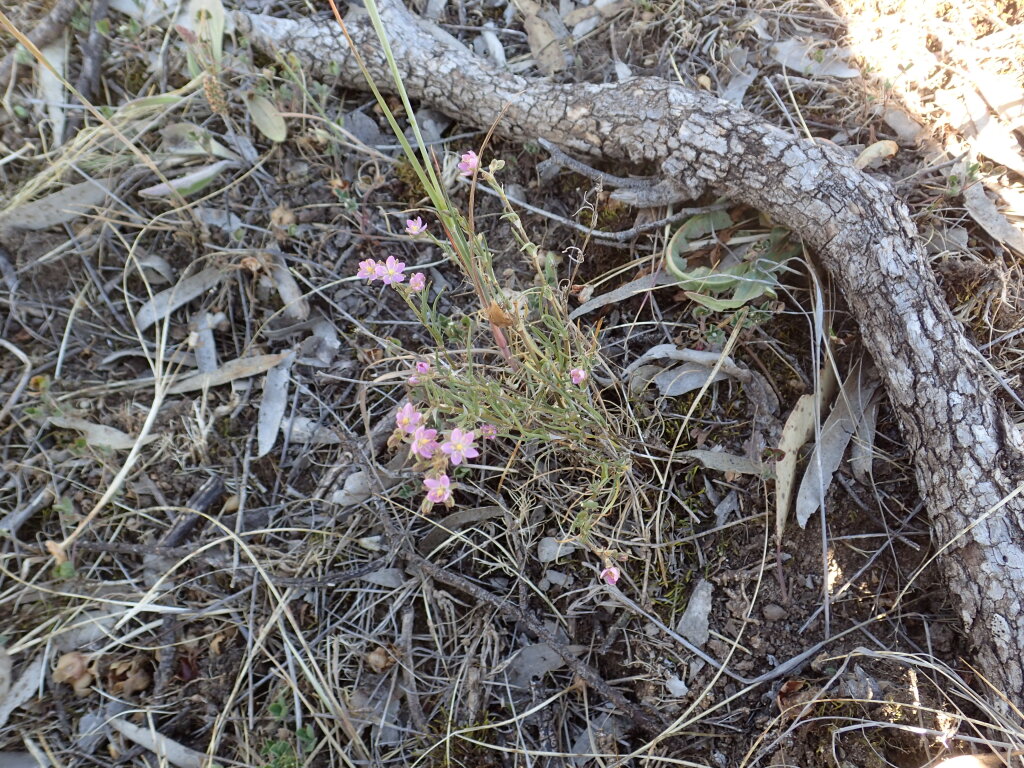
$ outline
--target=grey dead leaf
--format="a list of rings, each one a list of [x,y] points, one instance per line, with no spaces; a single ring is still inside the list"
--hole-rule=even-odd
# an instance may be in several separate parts
[[[33,754],[29,752],[0,752],[0,768],[47,768],[52,764],[44,757],[42,762]]]
[[[372,494],[372,476],[364,470],[359,470],[347,477],[342,488],[334,492],[331,498],[332,502],[343,507],[355,506],[367,500]]]
[[[61,429],[70,429],[81,433],[87,444],[92,447],[113,450],[129,450],[133,448],[137,439],[116,428],[93,423],[81,418],[72,416],[51,416],[48,420],[52,425]],[[144,439],[143,444],[149,444],[158,438],[154,435],[150,435]]]
[[[262,398],[258,414],[257,435],[257,449],[256,458],[262,458],[273,448],[287,407],[290,378],[290,370],[295,357],[294,353],[289,353],[286,357],[268,371],[264,379]]]
[[[400,588],[409,579],[401,568],[385,568],[373,572],[362,577],[362,580],[368,583],[387,588],[396,589]]]
[[[142,272],[144,277],[151,283],[156,284],[168,283],[173,280],[175,274],[173,269],[167,260],[157,254],[147,253],[136,258],[135,263]]]
[[[137,21],[144,27],[155,25],[171,13],[172,6],[177,7],[180,3],[167,0],[110,0],[110,9],[115,10]]]
[[[509,664],[507,670],[510,683],[514,686],[523,689],[528,689],[532,678],[537,677],[542,678],[548,673],[559,670],[565,666],[565,660],[547,643],[539,643],[524,647],[518,651]]]
[[[795,485],[796,466],[799,449],[812,437],[819,415],[816,403],[825,404],[831,402],[838,384],[837,376],[834,365],[827,362],[817,380],[818,392],[816,402],[813,394],[801,396],[794,411],[787,420],[778,448],[782,456],[776,462],[775,468],[776,482],[776,536],[780,542],[784,532],[792,500],[792,492]]]
[[[188,122],[181,122],[168,125],[161,129],[161,150],[170,155],[176,155],[183,159],[208,156],[241,163],[243,159],[216,139],[208,129]]]
[[[0,214],[0,224],[17,229],[41,230],[69,222],[87,213],[92,209],[103,204],[109,190],[108,186],[99,181],[86,181],[65,187],[59,191],[37,200],[19,205]]]
[[[213,227],[233,237],[243,228],[244,222],[235,214],[227,210],[202,207],[194,208],[196,216],[199,220],[208,226]]]
[[[854,166],[859,169],[863,169],[869,167],[893,156],[898,152],[899,146],[893,140],[882,140],[874,143],[865,148],[858,156],[854,162]]]
[[[145,197],[170,197],[176,194],[185,197],[203,190],[217,178],[224,169],[236,164],[230,161],[224,160],[202,166],[179,177],[139,190],[138,194]]]
[[[739,511],[740,507],[738,494],[736,490],[731,490],[723,499],[716,504],[713,514],[716,522],[716,526],[720,526],[724,525],[730,515],[735,512]]]
[[[190,346],[195,356],[196,366],[200,372],[207,373],[214,371],[218,366],[218,359],[215,338],[213,332],[217,325],[225,320],[225,315],[221,312],[214,314],[202,310],[189,325],[194,338],[190,335]]]
[[[541,5],[533,0],[515,0],[515,4],[524,17],[523,27],[527,34],[530,51],[537,63],[539,69],[546,75],[551,75],[565,68],[566,60],[558,42],[558,39],[549,21],[541,16],[543,9]]]
[[[790,39],[771,46],[770,51],[773,58],[788,69],[800,74],[819,77],[852,78],[860,76],[859,70],[848,65],[849,52],[845,49],[820,47],[816,43]]]
[[[12,663],[10,657],[5,648],[0,647],[0,702],[4,701],[11,687],[12,681],[11,677],[12,667]]]
[[[205,754],[188,748],[152,729],[138,726],[121,718],[112,718],[110,722],[111,727],[127,739],[154,753],[161,762],[165,761],[179,768],[203,768],[207,763],[207,758]]]
[[[985,100],[975,91],[969,88],[959,88],[949,92],[939,88],[935,93],[935,102],[948,112],[953,123],[958,125],[959,130],[967,139],[973,150],[1019,173],[1024,174],[1024,156],[1021,152],[1019,144],[1012,130],[991,113]]]
[[[540,563],[544,564],[552,562],[562,557],[568,556],[578,549],[578,545],[572,541],[562,541],[552,537],[545,537],[538,543],[537,552],[537,556]]]
[[[676,626],[676,631],[685,638],[699,648],[703,647],[710,635],[709,618],[712,605],[713,585],[706,580],[702,579],[695,585],[686,609]]]
[[[310,310],[303,293],[291,272],[282,254],[276,253],[272,256],[270,272],[283,305],[281,311],[284,317],[289,320],[299,322],[308,318]]]
[[[195,373],[184,377],[168,388],[167,393],[171,395],[206,389],[222,385],[239,379],[248,378],[263,373],[292,353],[283,353],[260,355],[233,360],[222,365],[218,370],[207,373]]]
[[[64,105],[67,101],[62,80],[67,74],[68,43],[65,35],[60,35],[56,40],[40,49],[50,68],[37,63],[36,78],[40,98],[45,106],[51,127],[54,146],[60,146],[63,142],[66,120],[66,115]],[[51,71],[51,66],[55,72]]]
[[[155,295],[142,306],[136,314],[135,321],[139,331],[144,331],[158,321],[166,319],[171,313],[218,284],[225,275],[219,268],[210,268],[182,280],[174,286]]]
[[[725,88],[723,88],[720,94],[720,98],[733,103],[739,106],[743,106],[743,100],[747,91],[754,81],[759,73],[759,70],[751,66],[747,66],[741,71],[733,74]]]
[[[778,448],[780,455],[775,464],[776,486],[776,538],[781,542],[792,501],[793,490],[795,483],[798,455],[800,448],[813,436],[817,411],[814,394],[805,394],[800,396],[783,429]]]
[[[894,107],[887,107],[882,114],[884,122],[895,131],[898,138],[905,143],[915,142],[923,130],[923,126],[904,110]]]
[[[879,406],[877,399],[872,399],[857,427],[854,440],[851,446],[850,467],[855,478],[862,483],[869,483],[871,476],[874,457],[874,440],[876,431]]]
[[[583,315],[610,304],[622,302],[634,296],[665,286],[674,286],[679,280],[662,269],[657,272],[643,276],[605,294],[592,298],[570,313],[570,319],[574,320]]]
[[[665,685],[670,695],[678,697],[686,696],[689,692],[689,687],[679,677],[671,676],[665,680]]]
[[[963,190],[963,198],[965,207],[973,219],[990,235],[1019,254],[1024,255],[1024,234],[1017,228],[997,209],[995,203],[986,195],[983,184],[977,183]],[[956,167],[960,170],[961,164]]]
[[[504,48],[499,39],[495,31],[493,22],[487,22],[481,30],[480,34],[488,57],[499,67],[503,67],[507,64],[507,59]]]
[[[718,451],[698,449],[681,452],[681,456],[697,460],[706,468],[714,471],[731,472],[748,475],[763,476],[766,470],[765,465],[753,461],[745,457],[727,453],[723,451]]]
[[[708,384],[723,380],[729,377],[720,370],[713,377],[711,369],[706,366],[694,363],[686,363],[682,365],[662,371],[656,375],[653,380],[661,395],[668,397],[676,397],[701,388]]]
[[[277,106],[267,97],[257,94],[250,94],[245,101],[248,111],[254,125],[267,139],[277,143],[285,142],[287,136],[287,125]]]
[[[604,747],[609,741],[613,743],[627,733],[624,719],[616,715],[605,712],[592,718],[574,741],[571,750],[571,760],[575,768],[580,768],[595,764],[590,755],[602,755],[607,751]]]
[[[40,682],[45,672],[45,654],[41,654],[31,661],[17,678],[12,680],[6,695],[0,702],[0,729],[4,726],[15,709],[20,707],[32,699],[38,690]]]
[[[293,443],[317,445],[339,444],[343,439],[331,428],[311,418],[299,415],[295,415],[283,423],[282,433],[288,436],[288,440]]]
[[[821,507],[828,489],[867,406],[879,383],[869,370],[858,363],[853,366],[850,373],[844,381],[831,411],[820,431],[817,443],[812,451],[797,496],[795,513],[798,526],[805,528],[810,516]]]

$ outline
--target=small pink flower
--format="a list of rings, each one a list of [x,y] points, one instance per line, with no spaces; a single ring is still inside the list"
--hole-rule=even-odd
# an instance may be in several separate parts
[[[479,159],[475,152],[471,150],[461,156],[461,161],[458,165],[458,169],[463,176],[471,176],[478,167],[479,165]]]
[[[426,361],[418,361],[415,366],[417,372],[422,374],[426,374],[430,371],[431,367],[430,363]]]
[[[479,456],[479,451],[472,445],[474,438],[474,431],[464,432],[455,427],[451,432],[447,441],[441,445],[441,449],[444,453],[449,455],[453,464],[457,466],[465,460]]]
[[[377,263],[376,273],[377,277],[386,285],[390,285],[397,284],[404,281],[405,277],[403,273],[406,267],[405,263],[397,261],[394,256],[389,256],[384,263]]]
[[[414,386],[420,384],[420,378],[415,374],[408,377],[407,382],[410,385]]]
[[[423,415],[417,411],[411,403],[407,402],[396,414],[396,422],[398,427],[407,433],[413,434],[416,430],[423,418]]]
[[[405,232],[411,236],[416,236],[426,231],[427,228],[421,217],[417,217],[413,219],[406,220],[406,225]]]
[[[482,439],[489,440],[496,438],[497,434],[497,426],[488,423],[480,425],[479,430]]]
[[[379,263],[371,259],[367,259],[359,263],[359,269],[356,276],[361,279],[365,279],[371,282],[378,278]]]
[[[436,503],[447,503],[451,498],[451,485],[449,477],[445,474],[441,474],[437,479],[429,478],[424,478],[424,486],[428,489],[427,498],[429,502]]]
[[[588,376],[587,372],[580,368],[575,368],[570,371],[570,377],[573,384],[580,385]]]
[[[621,573],[619,568],[614,566],[610,566],[603,569],[600,573],[600,578],[608,585],[614,586],[621,577]]]
[[[425,285],[425,274],[421,272],[417,272],[411,276],[408,285],[413,291],[418,292],[424,289]]]
[[[440,447],[436,439],[437,433],[437,429],[428,429],[422,426],[418,426],[412,436],[411,453],[429,460]]]

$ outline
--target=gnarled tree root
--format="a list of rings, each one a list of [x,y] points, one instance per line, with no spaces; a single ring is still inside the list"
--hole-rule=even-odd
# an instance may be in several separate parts
[[[660,167],[659,193],[666,199],[695,199],[707,189],[758,208],[799,234],[818,254],[845,296],[900,417],[950,589],[975,648],[977,668],[1013,703],[1024,709],[1024,617],[1020,585],[1024,584],[1024,498],[1014,493],[1024,477],[1021,436],[987,388],[981,359],[950,311],[927,264],[908,210],[887,181],[862,174],[836,146],[796,138],[723,100],[655,78],[639,78],[616,84],[556,84],[495,69],[435,26],[415,17],[397,0],[377,0],[408,93],[425,104],[483,128],[497,122],[497,132],[509,138],[546,139],[578,154]],[[240,13],[236,23],[258,49],[296,54],[312,71],[335,74],[354,88],[366,86],[347,42],[333,22],[282,20]],[[390,73],[366,12],[352,8],[345,21],[352,40],[379,87],[389,91]]]

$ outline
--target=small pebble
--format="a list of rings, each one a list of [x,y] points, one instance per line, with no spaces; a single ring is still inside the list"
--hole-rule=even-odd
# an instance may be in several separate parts
[[[778,621],[788,616],[788,612],[780,606],[775,604],[768,604],[763,607],[762,611],[764,618],[768,621],[773,622]]]

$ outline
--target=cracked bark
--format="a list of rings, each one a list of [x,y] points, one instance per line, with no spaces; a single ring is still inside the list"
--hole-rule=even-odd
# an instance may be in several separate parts
[[[845,296],[897,410],[929,514],[944,573],[974,647],[978,669],[1017,706],[1024,707],[1024,614],[1019,587],[1024,581],[1024,498],[1016,495],[987,517],[1024,479],[1024,452],[1020,435],[988,389],[980,357],[949,310],[928,266],[907,209],[887,180],[866,176],[835,146],[794,137],[725,101],[655,78],[640,78],[617,84],[555,84],[494,69],[440,29],[412,15],[396,0],[377,0],[409,96],[471,124],[486,128],[499,119],[497,133],[512,139],[547,139],[574,153],[635,165],[654,164],[660,171],[659,195],[666,200],[695,199],[708,189],[756,207],[799,234],[816,251]],[[312,71],[328,76],[327,63],[337,67],[342,81],[353,88],[367,87],[348,46],[333,21],[293,21],[239,13],[236,26],[261,50],[294,53]],[[365,12],[352,8],[345,23],[374,80],[385,90],[390,78],[383,54]]]

